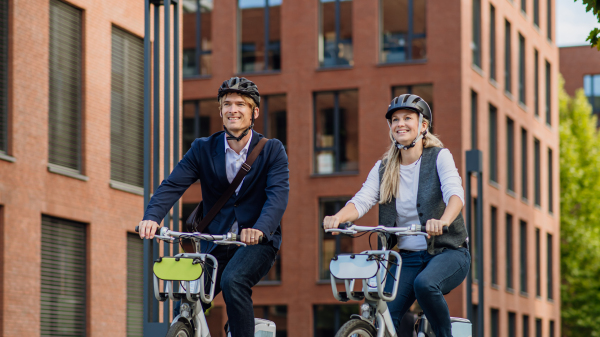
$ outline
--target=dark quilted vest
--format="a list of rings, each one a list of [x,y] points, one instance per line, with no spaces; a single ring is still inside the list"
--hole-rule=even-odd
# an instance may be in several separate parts
[[[416,205],[421,225],[425,226],[428,219],[440,219],[444,212],[446,207],[443,198],[440,180],[438,175],[436,163],[438,154],[442,148],[436,147],[432,147],[423,149],[419,174],[419,181]],[[441,253],[444,249],[449,248],[456,249],[467,240],[467,233],[462,213],[459,213],[458,217],[449,225],[449,232],[439,236],[433,236],[427,240],[427,250],[429,254],[434,255]],[[379,204],[379,224],[387,227],[391,227],[395,226],[397,213],[396,208],[396,199],[392,198],[391,202],[384,204]],[[382,161],[379,171],[380,186],[385,168],[385,161]]]

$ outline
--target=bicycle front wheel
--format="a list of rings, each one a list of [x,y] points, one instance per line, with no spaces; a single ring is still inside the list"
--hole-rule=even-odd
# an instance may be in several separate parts
[[[170,327],[167,333],[166,337],[191,337],[193,336],[193,332],[191,328],[191,327],[180,321],[178,321]]]
[[[359,319],[352,319],[344,324],[337,333],[334,337],[375,337],[377,333],[374,327],[370,324],[366,322]]]

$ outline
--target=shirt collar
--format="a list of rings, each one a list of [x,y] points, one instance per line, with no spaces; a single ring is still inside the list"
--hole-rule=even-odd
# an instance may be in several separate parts
[[[245,152],[246,153],[248,152],[250,144],[252,140],[253,135],[253,131],[251,129],[250,132],[250,137],[247,143],[240,153],[241,154]],[[226,154],[227,152],[228,148],[229,149],[235,153],[235,152],[229,145],[227,139],[227,135],[226,133],[224,134],[225,140],[225,145],[224,150]]]

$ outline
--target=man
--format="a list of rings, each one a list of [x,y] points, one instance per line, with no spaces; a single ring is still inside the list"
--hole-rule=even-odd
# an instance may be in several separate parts
[[[281,233],[280,222],[288,203],[289,185],[288,159],[282,144],[278,139],[271,139],[265,145],[240,185],[203,232],[213,234],[237,233],[248,246],[223,245],[219,246],[203,241],[201,247],[203,253],[210,253],[218,259],[218,271],[215,285],[215,296],[222,290],[226,306],[230,329],[233,337],[254,337],[254,318],[251,289],[270,269],[281,244]],[[151,199],[139,227],[140,238],[152,239],[163,218],[190,185],[199,179],[202,190],[204,216],[211,209],[233,180],[248,155],[263,136],[252,130],[254,122],[259,116],[260,95],[255,84],[245,78],[232,77],[221,85],[218,92],[219,112],[223,120],[224,130],[205,138],[196,139],[189,150],[167,179],[163,181]],[[268,239],[268,244],[258,244],[262,235]]]

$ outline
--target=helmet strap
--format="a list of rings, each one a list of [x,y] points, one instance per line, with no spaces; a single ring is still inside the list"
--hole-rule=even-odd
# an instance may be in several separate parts
[[[392,139],[396,147],[401,150],[407,150],[414,147],[417,143],[419,141],[424,138],[428,131],[425,128],[425,131],[421,133],[422,124],[423,120],[423,115],[419,113],[419,120],[418,131],[419,135],[408,145],[403,145],[399,143],[392,136]],[[387,120],[388,125],[391,131],[391,124],[389,120]]]
[[[254,113],[253,111],[251,121],[251,125],[246,129],[244,131],[239,137],[237,137],[230,133],[228,129],[223,125],[224,130],[228,136],[225,138],[228,140],[235,140],[239,142],[240,141],[249,133],[249,131],[253,129],[255,119],[254,117]],[[221,116],[222,118],[222,113]]]

